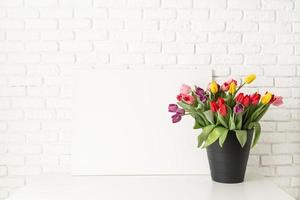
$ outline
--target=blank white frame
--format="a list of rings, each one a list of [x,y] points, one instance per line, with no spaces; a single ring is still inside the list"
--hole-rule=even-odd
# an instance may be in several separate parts
[[[194,122],[190,116],[184,117],[182,121],[176,124],[171,124],[171,114],[167,110],[168,103],[176,103],[176,96],[182,83],[193,85],[198,85],[205,88],[211,80],[211,70],[205,68],[201,69],[175,70],[91,70],[87,71],[79,70],[74,70],[73,110],[74,116],[73,122],[72,161],[72,175],[136,175],[169,174],[209,174],[208,163],[205,150],[197,148],[197,137],[200,131],[192,129]]]

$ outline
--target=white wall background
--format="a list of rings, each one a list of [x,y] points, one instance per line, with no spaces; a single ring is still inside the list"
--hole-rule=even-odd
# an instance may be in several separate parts
[[[71,72],[72,67],[85,69],[104,68],[187,68],[210,66],[213,70],[214,78],[224,80],[231,76],[239,78],[249,73],[256,73],[258,78],[253,86],[263,91],[269,89],[285,97],[285,106],[279,109],[271,110],[264,119],[262,139],[252,153],[248,167],[258,168],[265,176],[270,178],[292,195],[300,200],[300,77],[300,0],[86,0],[0,0],[0,177],[0,199],[5,199],[14,188],[23,186],[26,182],[26,177],[52,171],[69,171],[70,152],[69,147],[71,133],[68,124],[70,120]]]

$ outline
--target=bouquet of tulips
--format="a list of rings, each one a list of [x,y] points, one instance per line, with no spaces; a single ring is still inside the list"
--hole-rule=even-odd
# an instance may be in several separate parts
[[[236,80],[231,79],[227,81],[220,86],[214,81],[211,82],[206,90],[196,86],[192,89],[190,86],[183,84],[177,97],[177,104],[169,104],[168,111],[174,113],[172,117],[172,122],[175,123],[179,122],[183,116],[188,115],[192,116],[195,120],[194,129],[202,129],[202,133],[198,137],[198,147],[202,147],[205,148],[219,139],[219,145],[222,147],[229,131],[234,131],[238,140],[242,147],[244,146],[247,140],[247,130],[255,129],[253,138],[248,138],[252,140],[252,147],[256,144],[260,136],[261,128],[259,122],[271,105],[280,106],[283,102],[281,96],[276,96],[267,91],[263,97],[257,92],[250,95],[242,93],[238,93],[244,85],[252,83],[257,78],[253,73],[245,78],[242,84],[238,85]]]

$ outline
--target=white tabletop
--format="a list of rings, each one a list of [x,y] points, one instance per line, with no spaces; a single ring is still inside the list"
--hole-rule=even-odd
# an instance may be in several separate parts
[[[267,199],[278,200],[292,200],[294,199],[284,192],[272,183],[261,178],[256,177],[248,178],[244,183],[236,184],[222,184],[211,181],[209,176],[194,175],[190,176],[80,176],[60,175],[50,175],[42,177],[38,177],[28,182],[27,186],[13,194],[9,200],[67,200],[65,199],[80,200],[84,199],[93,200],[143,200],[231,200],[263,200]]]

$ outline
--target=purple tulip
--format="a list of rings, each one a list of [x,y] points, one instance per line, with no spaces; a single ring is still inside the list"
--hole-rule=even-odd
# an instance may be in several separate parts
[[[196,87],[195,92],[195,93],[199,98],[201,102],[205,102],[207,99],[207,97],[204,90],[202,88],[198,87]]]
[[[178,106],[175,104],[169,104],[168,109],[169,112],[176,112],[178,110]]]
[[[182,118],[182,115],[177,113],[176,114],[172,116],[172,122],[175,123],[179,122]]]
[[[196,87],[195,90],[196,95],[200,96],[198,95],[204,95],[205,93],[205,91],[201,88],[200,87]]]
[[[183,109],[179,109],[181,108],[177,109],[176,114],[183,116],[185,114],[185,110]]]
[[[242,104],[236,104],[233,109],[233,110],[235,114],[239,114],[239,113],[243,112],[244,108]]]

